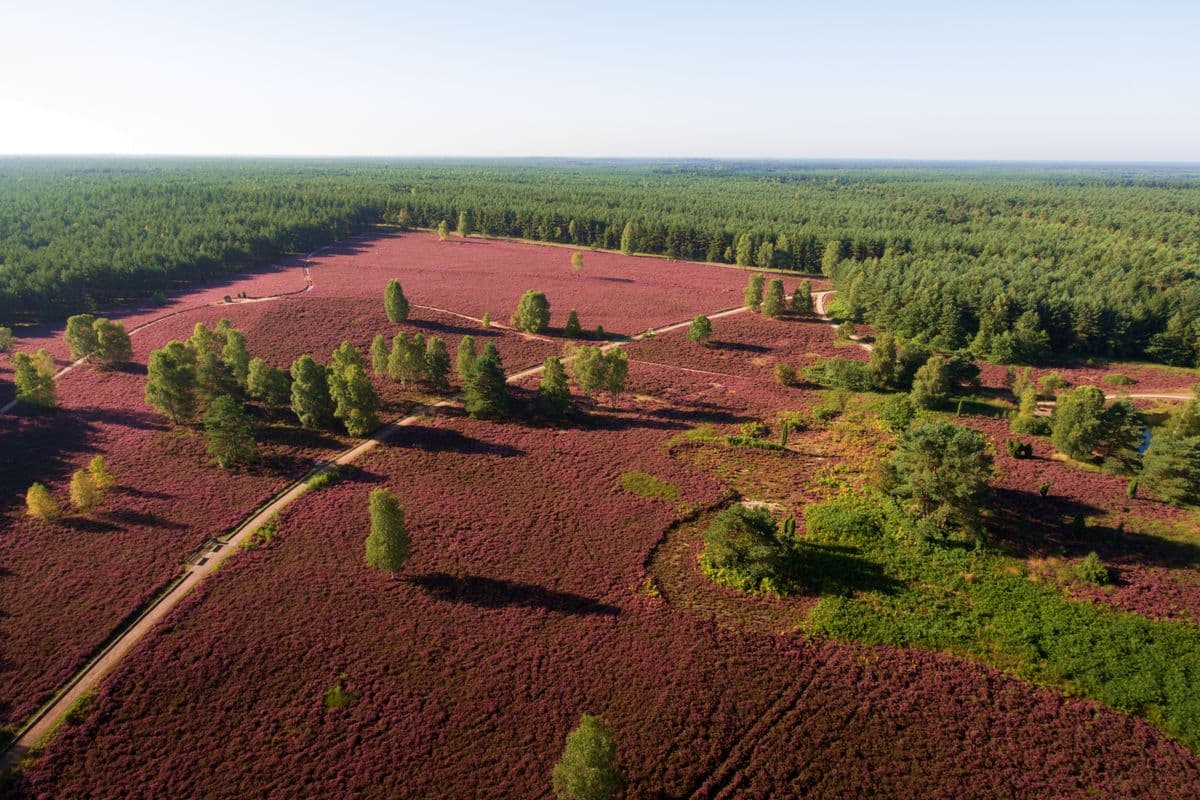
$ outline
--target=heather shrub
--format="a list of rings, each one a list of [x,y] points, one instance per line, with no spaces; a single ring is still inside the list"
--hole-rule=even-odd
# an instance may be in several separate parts
[[[1101,380],[1106,384],[1114,386],[1127,386],[1135,384],[1135,380],[1123,374],[1115,373],[1103,375]]]
[[[1038,384],[1039,394],[1045,399],[1054,399],[1058,392],[1068,387],[1070,384],[1057,373],[1049,373],[1038,380]]]
[[[352,694],[347,690],[343,683],[345,676],[341,675],[337,681],[326,689],[323,696],[323,703],[326,710],[334,710],[343,708],[349,705],[353,698]]]

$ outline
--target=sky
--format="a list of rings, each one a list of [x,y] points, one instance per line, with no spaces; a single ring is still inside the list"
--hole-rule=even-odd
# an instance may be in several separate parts
[[[1200,162],[1200,3],[1147,0],[934,1],[742,2],[470,2],[287,2],[159,0],[6,0],[0,3],[0,154],[166,154],[211,155],[716,157],[1138,161]]]

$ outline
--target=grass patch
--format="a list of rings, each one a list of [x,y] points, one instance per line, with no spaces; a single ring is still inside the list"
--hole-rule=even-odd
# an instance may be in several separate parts
[[[342,674],[336,682],[325,690],[323,697],[324,707],[328,710],[340,709],[348,706],[354,698],[352,693],[346,689],[344,683],[346,675]]]
[[[1141,716],[1191,748],[1200,752],[1200,628],[1184,623],[1153,621],[1137,615],[1067,598],[1059,588],[1030,580],[1024,564],[1009,556],[956,541],[930,540],[915,535],[884,498],[865,499],[848,495],[805,509],[810,544],[837,548],[844,559],[826,559],[813,590],[825,595],[808,614],[805,626],[810,633],[842,640],[900,647],[916,647],[968,656],[1028,680],[1098,700],[1120,711]],[[863,575],[873,575],[881,588],[858,580]]]
[[[681,497],[677,486],[647,473],[636,471],[623,473],[619,480],[620,487],[624,490],[645,499],[677,500]]]
[[[704,443],[720,441],[722,437],[719,436],[714,427],[710,424],[703,424],[689,429],[669,438],[666,442],[666,446],[669,447],[685,443]]]
[[[244,540],[242,548],[248,550],[255,549],[259,547],[268,545],[275,540],[278,534],[279,519],[278,515],[274,515],[264,523]]]

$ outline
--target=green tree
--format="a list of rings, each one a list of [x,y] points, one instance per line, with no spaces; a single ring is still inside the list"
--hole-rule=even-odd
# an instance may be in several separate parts
[[[343,340],[332,352],[327,368],[326,374],[328,382],[330,397],[334,404],[336,416],[336,408],[346,392],[346,373],[351,366],[357,366],[362,369],[366,369],[363,358],[359,350],[347,340]]]
[[[446,220],[442,219],[438,224],[436,229],[437,235],[440,241],[446,241],[449,236],[449,226]]]
[[[896,344],[891,334],[884,332],[879,335],[872,348],[868,369],[872,387],[879,391],[886,391],[894,388],[898,369]]]
[[[96,486],[89,471],[80,469],[74,472],[70,482],[69,494],[72,507],[82,513],[88,513],[97,507],[101,500],[101,492]]]
[[[388,367],[390,352],[386,338],[383,334],[377,334],[372,341],[370,352],[371,356],[372,370],[376,376],[383,377],[388,375]]]
[[[96,339],[96,354],[100,361],[107,366],[112,367],[127,363],[132,360],[132,345],[128,332],[122,323],[101,318],[94,321],[93,328]]]
[[[775,249],[774,245],[771,241],[764,239],[756,250],[755,257],[755,265],[761,268],[768,268],[772,267],[775,257]]]
[[[311,355],[306,354],[297,358],[289,370],[292,378],[291,389],[291,408],[304,428],[319,428],[328,426],[331,422],[333,410],[326,368],[314,360]]]
[[[772,279],[768,285],[763,302],[762,312],[769,317],[778,317],[785,309],[786,298],[782,280],[778,279]]]
[[[65,332],[65,339],[70,351],[71,359],[78,360],[91,355],[99,348],[94,327],[95,317],[90,314],[79,314],[68,317]]]
[[[494,345],[489,342],[472,366],[465,390],[464,404],[467,412],[473,418],[491,419],[506,416],[509,411],[509,394],[501,359]]]
[[[571,363],[571,372],[576,382],[585,395],[590,397],[605,386],[607,366],[603,351],[597,346],[584,345],[577,350]]]
[[[1105,408],[1101,417],[1100,435],[1097,450],[1107,468],[1130,475],[1141,467],[1142,461],[1139,451],[1145,426],[1144,418],[1129,398],[1119,398]]]
[[[888,465],[886,482],[892,494],[909,502],[910,511],[930,523],[943,534],[956,527],[976,534],[979,530],[979,514],[985,490],[992,473],[992,458],[987,452],[986,441],[980,433],[972,429],[938,421],[923,424],[902,433],[897,440],[897,448]]]
[[[787,547],[779,538],[778,526],[769,512],[762,508],[751,509],[737,503],[716,514],[704,535],[705,544],[699,558],[702,571],[717,582],[745,591],[781,589],[783,581],[783,566],[787,553]]]
[[[460,383],[464,386],[468,383],[471,371],[477,358],[476,342],[473,336],[467,335],[460,340],[456,356],[456,371]]]
[[[465,209],[458,212],[456,231],[458,235],[464,238],[468,237],[472,229],[470,215]]]
[[[841,241],[836,239],[828,242],[823,253],[821,261],[821,270],[824,275],[828,277],[832,277],[837,266],[841,259],[841,251],[842,245]]]
[[[35,482],[28,489],[26,495],[26,508],[28,516],[44,521],[54,521],[60,518],[62,514],[61,508],[45,485]]]
[[[14,375],[13,379],[17,398],[20,402],[36,407],[45,408],[53,408],[56,404],[55,372],[52,357],[43,347],[33,356],[23,353],[14,353],[12,360]]]
[[[749,277],[747,285],[744,290],[744,307],[758,311],[763,301],[763,297],[765,277],[762,273],[754,273]]]
[[[194,350],[178,340],[172,340],[164,347],[151,352],[148,362],[145,399],[148,404],[165,415],[174,423],[181,424],[190,420],[196,415],[198,405],[196,363]]]
[[[800,282],[792,294],[791,299],[790,310],[794,313],[804,315],[812,314],[814,308],[813,305],[811,282],[806,280]]]
[[[545,360],[538,391],[538,406],[547,417],[560,418],[566,415],[571,407],[571,400],[566,372],[559,358],[552,356]]]
[[[389,321],[395,323],[402,322],[408,319],[410,308],[409,303],[403,292],[401,285],[398,280],[393,279],[388,282],[385,291],[385,311]]]
[[[113,474],[109,469],[105,458],[101,455],[97,455],[90,460],[88,466],[88,472],[96,489],[102,492],[112,489],[116,484],[116,480]]]
[[[201,409],[206,409],[216,397],[227,395],[232,396],[238,394],[238,384],[232,372],[222,359],[211,351],[206,350],[198,354],[195,361],[195,381],[196,393]]]
[[[204,419],[205,432],[208,442],[208,452],[222,469],[252,461],[256,455],[256,447],[253,422],[242,406],[232,396],[223,395],[212,400]]]
[[[637,227],[632,221],[628,221],[625,225],[621,235],[619,248],[621,252],[626,255],[630,255],[638,248],[637,235]]]
[[[11,328],[6,326],[0,326],[0,353],[7,352],[11,350],[15,342],[15,338]]]
[[[412,545],[405,521],[405,510],[393,493],[385,487],[378,487],[369,494],[369,507],[371,526],[365,544],[365,561],[367,565],[394,575],[409,557]]]
[[[736,240],[735,250],[736,264],[739,266],[750,266],[753,259],[753,237],[748,233],[742,233]]]
[[[614,348],[604,354],[605,366],[605,387],[614,401],[624,389],[628,374],[628,357],[625,351],[619,348]]]
[[[625,780],[615,765],[616,749],[611,730],[601,719],[585,713],[576,728],[567,736],[562,756],[553,769],[552,784],[557,800],[610,800],[625,787]]]
[[[1186,402],[1178,406],[1168,415],[1168,419],[1162,427],[1162,434],[1168,436],[1176,438],[1184,438],[1200,436],[1200,386],[1193,389],[1194,397]]]
[[[575,309],[571,309],[569,313],[567,322],[564,328],[564,337],[571,339],[579,339],[583,337],[583,331]]]
[[[282,406],[288,402],[290,390],[287,374],[283,370],[270,366],[264,359],[256,357],[250,361],[247,373],[247,390],[250,396],[272,406]]]
[[[584,264],[584,255],[578,251],[571,254],[570,262],[572,271],[576,274],[578,274],[583,270]]]
[[[510,321],[513,327],[519,330],[535,334],[543,332],[548,326],[550,318],[550,306],[543,292],[528,290],[522,297],[516,310],[512,316]]]
[[[910,397],[917,407],[927,409],[936,409],[946,402],[950,389],[947,370],[945,361],[941,356],[933,355],[917,370],[913,379]]]
[[[1073,459],[1092,460],[1094,450],[1099,446],[1103,430],[1104,396],[1101,390],[1092,386],[1081,386],[1058,396],[1051,424],[1051,437],[1056,448]]]
[[[687,337],[690,341],[706,345],[712,334],[712,327],[711,322],[707,316],[703,315],[697,315],[688,326]]]
[[[342,421],[350,435],[360,437],[368,434],[380,425],[377,413],[380,404],[378,396],[363,366],[358,363],[350,363],[339,372],[339,391],[334,400],[334,416]]]
[[[186,343],[198,357],[207,351],[217,355],[224,343],[224,336],[211,330],[202,322],[198,322],[194,327],[192,335]],[[227,330],[229,326],[228,320],[223,319],[218,322],[218,330]]]
[[[1143,471],[1139,485],[1149,487],[1160,498],[1175,505],[1200,504],[1200,436],[1174,437],[1160,432],[1155,437],[1145,454]]]
[[[435,391],[444,392],[449,389],[449,382],[450,360],[445,343],[442,339],[433,335],[426,343],[425,354],[425,372],[431,386]]]
[[[245,387],[248,378],[250,358],[244,336],[239,330],[231,330],[227,333],[225,345],[222,349],[222,362],[227,368],[234,381],[240,386]]]

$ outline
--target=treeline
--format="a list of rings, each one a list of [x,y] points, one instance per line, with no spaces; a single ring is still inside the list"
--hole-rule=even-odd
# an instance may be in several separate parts
[[[844,166],[779,163],[500,161],[8,161],[0,161],[0,322],[82,311],[126,296],[143,295],[324,244],[376,222],[503,236],[830,274],[854,318],[947,349],[970,347],[982,356],[1012,361],[1044,360],[1052,355],[1144,357],[1175,364],[1195,364],[1200,352],[1200,176],[1181,169]]]

